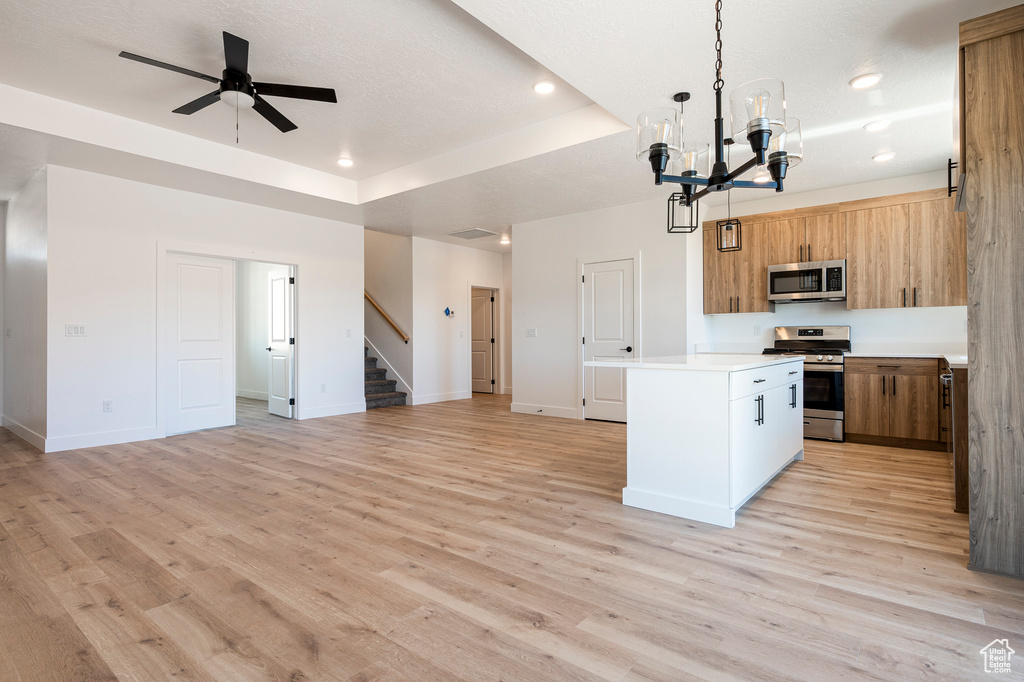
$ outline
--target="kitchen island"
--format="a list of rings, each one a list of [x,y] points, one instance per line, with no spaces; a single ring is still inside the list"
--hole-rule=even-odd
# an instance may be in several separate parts
[[[623,504],[727,527],[734,527],[736,511],[793,460],[803,460],[803,357],[795,356],[701,354],[695,355],[586,362],[588,366],[627,368],[627,485],[623,490]]]

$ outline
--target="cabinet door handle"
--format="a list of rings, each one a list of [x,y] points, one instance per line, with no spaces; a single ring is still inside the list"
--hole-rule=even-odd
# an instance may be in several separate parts
[[[739,313],[740,311],[740,298],[738,295],[736,298],[736,312]]]
[[[886,395],[886,378],[883,374],[882,377],[882,395]]]
[[[885,368],[900,369],[902,365],[882,365],[880,364],[875,366],[878,368]]]
[[[894,374],[892,377],[892,391],[891,395],[894,396],[896,395],[896,386],[895,381],[896,377]]]
[[[762,383],[766,381],[767,380],[762,378],[760,379],[755,379],[753,383],[757,384]]]
[[[729,306],[729,313],[732,313],[733,311],[733,297],[730,297]]]
[[[795,375],[800,373],[797,371],[791,371],[787,374],[790,375]]]
[[[913,287],[913,307],[917,307],[917,287]]]
[[[807,257],[808,262],[812,262],[813,260],[812,256],[811,255],[811,246],[809,243],[807,246],[807,253],[808,259]]]
[[[797,404],[797,385],[792,383],[791,387],[792,394],[792,399],[790,405],[791,408],[796,408]]]
[[[803,262],[803,245],[802,243],[799,247],[799,262]]]
[[[902,288],[902,307],[906,307],[906,288]]]

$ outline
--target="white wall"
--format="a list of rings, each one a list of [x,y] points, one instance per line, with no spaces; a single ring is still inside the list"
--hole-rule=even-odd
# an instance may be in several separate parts
[[[365,336],[383,362],[377,365],[389,368],[389,378],[398,380],[410,390],[414,389],[414,346],[418,337],[414,332],[413,307],[413,251],[411,238],[367,230],[364,234],[364,288],[381,307],[411,339],[406,344],[368,301],[364,302],[364,314]]]
[[[470,349],[471,291],[472,286],[502,289],[502,258],[500,254],[414,237],[412,241],[413,269],[413,326],[416,342],[414,348],[414,391],[412,403],[419,404],[471,397]],[[444,315],[445,308],[453,309],[455,314],[449,318]]]
[[[0,421],[2,421],[3,407],[4,365],[3,359],[4,339],[3,331],[4,327],[4,282],[5,262],[6,258],[0,258]],[[0,203],[0,253],[6,253],[6,225],[7,203]]]
[[[164,288],[157,275],[162,252],[180,250],[236,259],[250,259],[296,265],[297,324],[297,416],[302,419],[364,410],[362,340],[363,229],[359,226],[200,195],[50,165],[48,217],[48,409],[47,450],[55,450],[159,437],[163,428],[162,396],[158,392],[158,313],[164,309],[157,296]],[[65,338],[62,326],[71,322],[87,324],[89,337]],[[103,400],[113,400],[114,412],[102,413]]]
[[[702,252],[699,232],[688,237],[692,245],[688,260],[690,268],[688,304],[691,308],[687,330],[691,351],[758,352],[773,342],[774,326],[813,325],[850,325],[854,352],[891,352],[964,354],[967,348],[967,306],[936,308],[908,308],[877,310],[846,310],[844,302],[776,305],[775,313],[759,313],[703,316]],[[732,215],[739,216],[926,190],[945,186],[946,172],[937,172],[797,194],[734,190]],[[706,220],[725,218],[724,206],[708,209]],[[738,197],[757,199],[736,204]]]
[[[45,167],[9,202],[6,214],[6,251],[4,271],[4,379],[4,403],[3,426],[42,450],[47,433],[47,207],[49,174]]]
[[[267,350],[269,323],[269,272],[283,265],[251,261],[237,261],[236,266],[235,310],[236,318],[236,395],[259,400],[268,400],[269,366]]]
[[[580,391],[581,350],[578,323],[580,316],[580,284],[577,271],[577,258],[640,251],[642,347],[637,349],[645,356],[683,354],[686,344],[686,303],[687,236],[666,233],[666,202],[660,199],[513,225],[512,285],[515,292],[515,304],[512,311],[513,411],[577,418],[582,398]],[[536,338],[526,338],[527,327],[539,330]]]

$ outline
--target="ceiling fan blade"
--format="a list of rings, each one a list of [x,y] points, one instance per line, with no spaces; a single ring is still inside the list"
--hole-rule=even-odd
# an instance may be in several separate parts
[[[176,109],[171,113],[190,115],[208,106],[220,101],[220,89],[203,96]]]
[[[337,103],[336,93],[333,89],[290,85],[271,83],[258,83],[254,82],[253,87],[263,96],[285,97],[324,102]]]
[[[298,127],[272,106],[257,93],[254,98],[254,102],[253,109],[278,128],[281,132],[286,133]]]
[[[221,79],[215,77],[203,74],[192,70],[162,62],[134,54],[123,51],[118,54],[121,57],[172,71],[219,84]]]
[[[248,65],[249,43],[247,40],[238,37],[223,31],[225,62],[227,69],[237,71],[243,74],[247,74]]]

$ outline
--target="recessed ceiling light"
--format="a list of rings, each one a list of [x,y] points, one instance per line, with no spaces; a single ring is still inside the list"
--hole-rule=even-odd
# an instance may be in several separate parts
[[[886,162],[892,160],[896,155],[892,152],[884,152],[875,155],[871,158],[876,162]]]
[[[555,84],[549,81],[542,81],[535,84],[534,88],[537,93],[542,95],[551,94],[555,89]]]
[[[499,242],[502,245],[509,245],[510,243],[510,239],[508,235],[503,233]]]
[[[881,74],[872,73],[862,75],[855,78],[849,82],[850,86],[856,89],[864,89],[872,87],[878,83],[883,78]]]
[[[892,121],[884,119],[871,122],[865,125],[864,129],[869,132],[875,132],[883,130],[889,127]]]
[[[346,158],[340,158],[337,162],[339,166],[346,167],[352,167],[354,164],[353,160]]]

